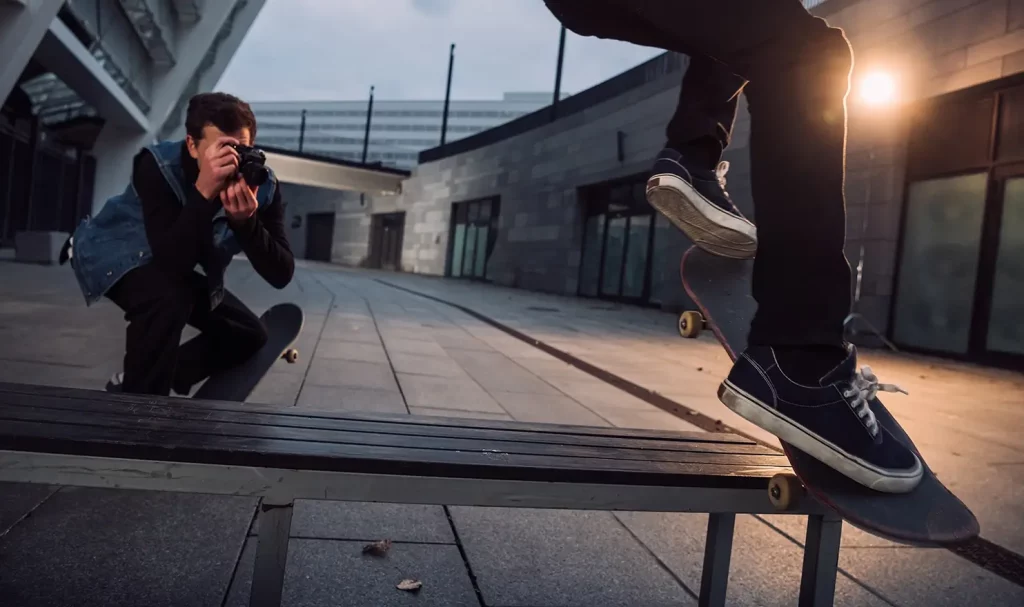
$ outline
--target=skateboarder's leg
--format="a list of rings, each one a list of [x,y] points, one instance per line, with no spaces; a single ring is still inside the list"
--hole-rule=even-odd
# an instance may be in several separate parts
[[[921,480],[921,461],[903,445],[882,435],[867,404],[877,403],[876,392],[895,388],[880,384],[868,369],[856,371],[856,351],[844,345],[843,322],[851,300],[850,268],[844,253],[845,233],[844,167],[846,124],[845,102],[853,54],[842,32],[811,16],[798,0],[716,0],[681,2],[670,0],[602,0],[601,6],[631,13],[647,23],[651,35],[646,38],[634,24],[616,31],[616,19],[594,18],[595,3],[576,0],[545,0],[554,13],[574,32],[642,44],[656,44],[669,50],[712,57],[749,82],[745,91],[750,105],[752,182],[758,243],[752,289],[759,306],[749,337],[751,345],[741,356],[720,389],[720,398],[734,411],[864,484],[888,491],[909,491]]]
[[[188,393],[194,385],[219,371],[242,363],[263,346],[268,338],[265,328],[257,315],[229,291],[225,289],[223,299],[216,308],[210,311],[208,302],[195,307],[187,323],[200,330],[200,334],[179,347],[177,372],[174,381],[174,391],[184,394]]]
[[[123,365],[123,375],[116,387],[123,392],[139,394],[170,395],[178,357],[178,345],[194,304],[195,292],[192,283],[172,280],[154,264],[148,264],[128,272],[106,295],[125,312],[125,318],[129,323],[126,332],[126,347]]]
[[[737,258],[752,258],[756,250],[756,230],[753,224],[737,212],[725,189],[725,176],[729,164],[721,161],[722,153],[730,142],[740,94],[746,82],[723,64],[703,55],[693,55],[684,75],[676,110],[666,129],[667,145],[659,154],[647,184],[647,201],[702,248],[718,255]]]

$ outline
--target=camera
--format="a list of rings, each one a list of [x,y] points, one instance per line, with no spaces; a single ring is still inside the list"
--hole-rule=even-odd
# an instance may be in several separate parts
[[[257,187],[263,185],[269,178],[269,169],[265,166],[266,160],[265,153],[261,150],[254,147],[239,144],[230,146],[239,154],[239,164],[238,171],[247,184],[251,187]]]

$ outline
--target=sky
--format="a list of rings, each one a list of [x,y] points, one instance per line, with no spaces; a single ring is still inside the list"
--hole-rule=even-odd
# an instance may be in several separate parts
[[[365,99],[372,84],[377,99],[444,99],[450,43],[456,43],[452,99],[500,99],[504,92],[553,92],[560,26],[541,0],[268,0],[215,88],[251,101],[340,100]],[[662,51],[613,40],[580,37],[567,32],[561,91],[575,94],[657,55]]]

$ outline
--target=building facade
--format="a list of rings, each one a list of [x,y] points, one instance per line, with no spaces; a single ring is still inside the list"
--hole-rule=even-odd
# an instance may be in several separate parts
[[[873,70],[884,70],[898,82],[898,103],[887,108],[859,103],[856,89],[850,96],[847,188],[847,254],[854,269],[855,309],[866,322],[855,322],[858,342],[878,343],[866,330],[868,322],[903,349],[1018,368],[1024,363],[1024,205],[1024,0],[826,0],[812,4],[812,11],[845,30],[856,52],[855,84]],[[396,266],[405,271],[481,280],[533,290],[680,309],[690,305],[678,281],[678,258],[690,243],[653,213],[643,198],[643,186],[653,158],[664,142],[664,127],[675,105],[687,58],[668,53],[557,104],[495,128],[424,152],[399,196],[372,197],[362,209],[349,209],[343,220],[352,228],[336,232],[334,250],[346,252],[344,262],[378,265],[372,243],[381,242],[380,225],[402,226]],[[726,159],[730,160],[729,191],[743,209],[752,210],[749,182],[749,117],[743,105]]]
[[[260,126],[259,140],[261,145],[353,161],[362,161],[367,124],[368,100],[351,101],[283,102],[255,102],[251,104]],[[373,105],[366,162],[405,169],[414,167],[422,150],[438,146],[441,142],[444,102],[440,100],[376,100]],[[502,100],[452,100],[450,104],[445,140],[450,142],[488,129],[527,114],[551,103],[552,93],[505,93]]]
[[[4,102],[0,118],[0,246],[9,246],[18,233],[70,232],[84,215],[95,212],[108,197],[122,191],[129,179],[133,154],[155,138],[183,136],[184,108],[190,96],[215,85],[266,0],[8,0],[0,3],[0,98]]]

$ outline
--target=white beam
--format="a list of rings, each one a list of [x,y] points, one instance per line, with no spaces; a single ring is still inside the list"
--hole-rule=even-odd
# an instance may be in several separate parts
[[[146,116],[61,20],[53,19],[39,46],[36,55],[37,60],[98,111],[101,116],[110,123],[142,134],[150,129],[150,123]]]
[[[373,194],[397,194],[401,192],[401,184],[409,176],[370,169],[337,164],[331,162],[292,156],[274,152],[267,152],[267,165],[271,167],[281,182],[338,190],[363,192]]]
[[[6,0],[0,2],[0,101],[7,98],[47,31],[48,26],[53,22],[65,0],[35,0],[31,2]]]

